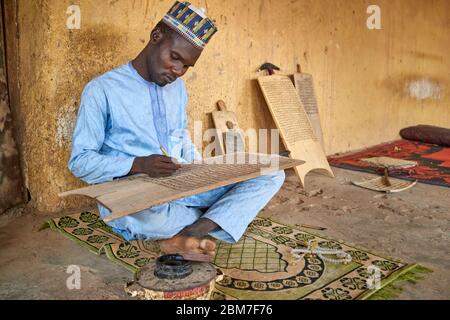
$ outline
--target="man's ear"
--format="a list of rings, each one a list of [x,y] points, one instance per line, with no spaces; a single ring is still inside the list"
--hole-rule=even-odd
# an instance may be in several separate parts
[[[160,28],[156,27],[151,33],[150,40],[151,43],[155,44],[159,43],[162,39],[163,38],[163,34],[160,29]]]

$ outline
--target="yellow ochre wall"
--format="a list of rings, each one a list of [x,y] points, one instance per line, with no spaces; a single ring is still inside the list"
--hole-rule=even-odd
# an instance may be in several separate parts
[[[205,127],[212,125],[206,113],[215,110],[215,102],[222,98],[231,110],[237,112],[241,128],[272,128],[273,123],[254,79],[259,75],[256,71],[263,62],[269,61],[281,67],[283,75],[295,73],[297,63],[301,63],[303,71],[313,74],[323,129],[326,153],[331,154],[353,150],[396,139],[401,128],[409,125],[428,124],[450,127],[449,57],[450,43],[449,29],[450,0],[249,0],[192,0],[194,4],[205,8],[216,21],[220,30],[208,46],[194,69],[184,76],[189,92],[189,117],[191,130],[194,120],[202,120]],[[135,57],[148,41],[151,28],[172,5],[173,1],[139,0],[112,0],[108,1],[86,0],[6,0],[9,77],[11,89],[11,108],[15,119],[25,181],[37,210],[56,211],[81,205],[80,199],[60,200],[56,193],[82,186],[67,170],[71,136],[82,89],[90,79]],[[369,30],[366,25],[367,6],[375,4],[381,8],[382,30]],[[68,6],[74,4],[81,8],[81,30],[69,30],[66,26]],[[421,94],[430,95],[428,99],[420,99]]]

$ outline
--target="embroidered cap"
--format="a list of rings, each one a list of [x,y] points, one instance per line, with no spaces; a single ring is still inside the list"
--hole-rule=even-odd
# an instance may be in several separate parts
[[[202,8],[198,8],[188,2],[182,2],[177,1],[162,20],[166,24],[193,44],[199,49],[203,49],[212,37],[218,30],[213,21],[208,18],[204,9]]]

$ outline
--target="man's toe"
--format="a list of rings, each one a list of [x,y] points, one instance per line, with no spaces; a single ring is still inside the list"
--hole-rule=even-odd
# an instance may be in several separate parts
[[[200,248],[206,251],[214,251],[216,247],[216,246],[215,242],[210,240],[204,239],[200,242]]]

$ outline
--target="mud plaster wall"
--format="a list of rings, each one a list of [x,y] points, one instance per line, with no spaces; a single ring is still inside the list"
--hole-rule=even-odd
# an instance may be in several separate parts
[[[239,0],[195,0],[194,4],[205,7],[217,21],[220,31],[211,42],[196,66],[185,77],[189,93],[189,117],[191,130],[194,120],[202,120],[205,127],[211,125],[207,112],[214,110],[214,103],[219,99],[225,100],[231,110],[237,112],[241,128],[271,128],[273,124],[255,81],[258,66],[266,60],[278,64],[286,75],[295,72],[297,63],[301,63],[304,71],[314,74],[327,154],[348,151],[395,139],[401,127],[421,123],[450,127],[449,56],[449,24],[450,2],[445,0],[417,0],[375,1],[382,9],[382,30],[368,30],[366,26],[367,8],[374,1],[260,0],[243,1]],[[71,135],[82,89],[90,79],[135,57],[147,42],[151,28],[171,6],[172,1],[141,0],[104,1],[14,0],[17,11],[18,33],[18,77],[20,84],[20,102],[13,105],[20,133],[19,140],[24,166],[24,175],[34,203],[39,210],[54,211],[84,204],[78,199],[60,201],[56,193],[83,185],[67,171]],[[66,29],[67,7],[73,3],[81,7],[81,30]]]

